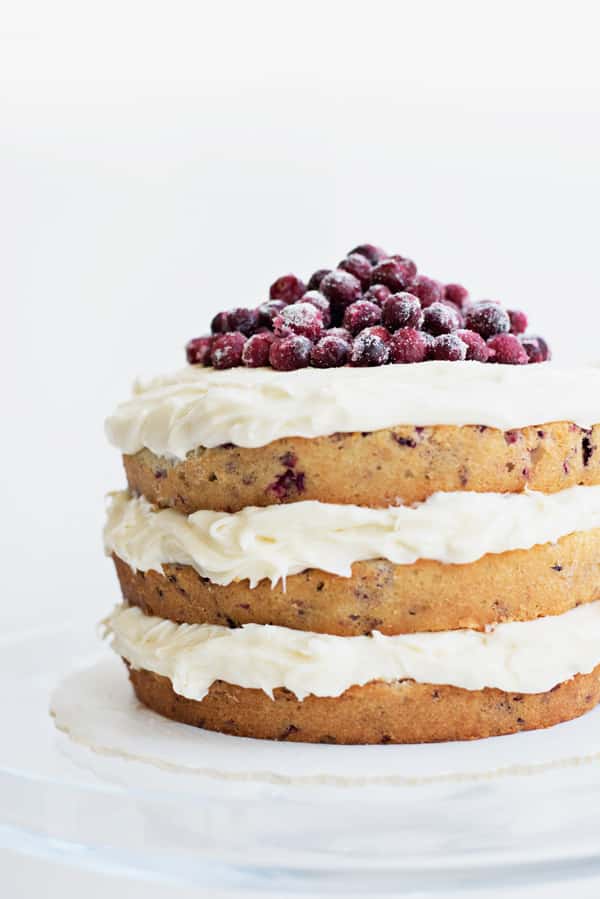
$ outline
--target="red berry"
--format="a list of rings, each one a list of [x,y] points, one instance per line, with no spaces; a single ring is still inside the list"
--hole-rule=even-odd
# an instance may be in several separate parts
[[[312,341],[318,340],[324,330],[323,323],[323,317],[321,311],[310,303],[298,302],[285,307],[274,320],[274,332],[279,337],[284,337],[294,334],[306,337]]]
[[[355,335],[366,328],[379,324],[382,318],[382,312],[379,306],[366,300],[358,300],[347,307],[344,314],[343,323],[345,328]]]
[[[456,333],[467,346],[467,352],[466,359],[471,361],[486,362],[492,354],[485,341],[480,335],[470,330],[460,329]]]
[[[186,357],[189,364],[211,365],[210,358],[213,340],[212,336],[204,336],[192,339],[186,344]]]
[[[527,364],[529,360],[527,352],[519,340],[517,336],[506,333],[501,333],[491,337],[488,341],[488,347],[494,353],[491,361],[501,364],[507,364],[520,365]]]
[[[474,304],[467,309],[465,317],[465,325],[468,330],[474,331],[486,339],[494,335],[508,332],[510,327],[510,320],[508,315],[504,309],[498,304],[491,301],[482,301]]]
[[[245,344],[242,351],[242,361],[245,366],[254,368],[269,365],[269,358],[270,348],[275,338],[271,332],[256,333],[248,339]]]
[[[342,270],[337,270],[331,272],[325,276],[321,282],[320,291],[330,300],[332,311],[332,316],[338,320],[342,317],[344,309],[361,296],[361,283],[355,276]]]
[[[211,322],[211,330],[213,334],[220,333],[225,333],[231,330],[229,316],[229,312],[218,312],[213,318]]]
[[[457,310],[453,306],[440,302],[436,302],[425,308],[423,315],[423,329],[435,336],[443,334],[447,334],[457,330],[462,323]]]
[[[353,340],[351,333],[347,329],[340,327],[335,327],[327,330],[324,336],[334,336],[339,338],[345,341],[351,345]]]
[[[425,308],[436,302],[440,302],[443,298],[444,291],[442,283],[424,275],[417,275],[409,291],[419,298],[422,307]]]
[[[468,302],[469,294],[465,287],[459,284],[450,283],[452,284],[446,284],[444,288],[444,298],[452,302],[461,309],[464,308],[465,304]]]
[[[396,254],[387,257],[397,262],[402,263],[403,268],[406,272],[411,282],[413,282],[417,275],[417,267],[413,260],[407,257]]]
[[[296,276],[292,274],[287,274],[277,279],[270,287],[270,298],[283,300],[287,304],[292,303],[301,298],[306,290],[304,283]]]
[[[272,367],[277,370],[284,371],[289,371],[307,367],[309,364],[312,347],[311,341],[307,338],[297,334],[292,335],[279,339],[275,339],[270,347],[269,360]]]
[[[323,294],[316,290],[309,290],[303,295],[301,302],[304,303],[309,303],[317,308],[321,312],[324,326],[328,327],[331,322],[331,315],[330,302]]]
[[[393,292],[399,292],[404,290],[412,283],[412,269],[404,262],[389,258],[380,262],[372,268],[369,281],[371,285],[382,284],[389,288]]]
[[[350,364],[355,367],[378,366],[385,364],[389,359],[389,333],[386,338],[382,335],[387,334],[384,328],[374,327],[365,329],[354,340],[350,360]]]
[[[510,332],[514,334],[523,334],[526,330],[528,322],[527,316],[524,312],[517,310],[508,310],[508,314],[510,322]]]
[[[249,336],[255,332],[259,326],[259,313],[257,309],[243,308],[234,308],[228,312],[229,330],[234,331],[239,331],[247,336]]]
[[[411,327],[405,327],[397,331],[391,338],[389,344],[391,362],[396,363],[416,363],[424,361],[427,358],[429,347],[428,335]]]
[[[244,335],[239,332],[229,332],[217,335],[213,340],[211,355],[211,359],[213,366],[217,369],[226,369],[239,366],[242,360],[242,353],[246,339]]]
[[[331,271],[330,269],[319,269],[313,273],[310,278],[307,285],[307,289],[310,291],[319,289],[323,277]]]
[[[313,347],[311,354],[311,363],[314,367],[323,368],[339,367],[347,364],[351,349],[351,343],[335,335],[327,334]]]
[[[359,254],[365,257],[374,265],[383,259],[387,257],[386,251],[376,246],[369,244],[364,244],[356,247],[350,251],[349,255]]]
[[[551,352],[545,340],[538,336],[527,335],[519,338],[522,346],[527,354],[530,363],[538,363],[547,361],[551,359]]]
[[[259,326],[270,328],[272,329],[274,319],[287,305],[283,300],[269,300],[259,305],[257,310],[259,317]]]
[[[391,331],[395,331],[401,328],[420,328],[423,322],[423,314],[419,299],[408,292],[391,294],[383,303],[383,324]]]
[[[377,284],[369,287],[367,291],[364,293],[363,298],[364,299],[377,304],[377,305],[382,306],[387,298],[392,294],[389,288],[382,284]]]
[[[431,353],[431,357],[436,360],[453,361],[461,361],[466,358],[467,350],[467,346],[456,333],[446,333],[436,337]]]
[[[364,256],[357,253],[352,253],[338,264],[338,269],[346,271],[355,276],[360,281],[362,286],[366,288],[369,283],[369,279],[372,266],[369,260]]]

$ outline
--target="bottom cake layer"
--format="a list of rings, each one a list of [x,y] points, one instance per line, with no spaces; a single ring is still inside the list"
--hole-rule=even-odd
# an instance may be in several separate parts
[[[349,688],[338,697],[309,696],[301,701],[285,687],[274,690],[273,699],[261,690],[241,687],[216,680],[203,700],[189,699],[175,693],[169,678],[144,670],[130,669],[130,678],[137,696],[142,703],[165,717],[191,725],[236,736],[315,743],[364,744],[417,743],[474,739],[546,727],[578,717],[593,708],[600,700],[600,669],[600,664],[588,674],[579,674],[546,692],[534,694],[509,693],[492,687],[474,691],[452,686],[423,684],[410,681],[387,683],[377,681]]]

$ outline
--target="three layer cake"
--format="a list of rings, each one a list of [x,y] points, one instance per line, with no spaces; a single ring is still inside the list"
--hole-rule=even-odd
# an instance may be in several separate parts
[[[332,272],[317,271],[307,286],[291,275],[275,281],[268,304],[215,316],[212,336],[190,341],[186,369],[139,385],[107,422],[108,437],[123,452],[128,490],[110,497],[105,546],[114,560],[124,599],[105,622],[114,649],[125,659],[137,697],[155,711],[182,722],[235,735],[323,743],[392,743],[468,739],[547,726],[585,713],[600,701],[600,423],[600,369],[563,371],[543,359],[549,354],[542,338],[524,338],[524,316],[493,303],[472,303],[464,289],[420,276],[410,261],[363,245]]]

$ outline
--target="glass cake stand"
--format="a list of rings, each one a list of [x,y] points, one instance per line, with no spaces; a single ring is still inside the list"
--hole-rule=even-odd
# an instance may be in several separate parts
[[[548,731],[472,743],[411,747],[343,747],[261,742],[208,734],[164,720],[134,703],[120,664],[87,628],[64,626],[3,635],[0,641],[2,736],[0,743],[0,845],[4,847],[101,871],[223,889],[350,895],[368,892],[394,893],[489,886],[490,882],[505,886],[600,875],[600,711]],[[48,712],[53,691],[60,682],[58,704],[68,698],[73,722],[88,722],[80,733],[75,725],[72,738],[59,731]]]

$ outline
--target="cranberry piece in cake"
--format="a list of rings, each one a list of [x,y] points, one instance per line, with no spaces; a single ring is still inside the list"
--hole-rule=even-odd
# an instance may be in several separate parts
[[[229,332],[217,335],[213,340],[211,352],[211,359],[213,366],[217,369],[227,369],[241,365],[242,359],[242,353],[246,340],[245,336],[239,332]]]
[[[387,287],[393,292],[398,292],[403,291],[411,285],[413,279],[412,270],[409,264],[392,258],[387,258],[376,265],[372,268],[369,281],[371,285],[382,284]]]
[[[447,334],[457,330],[462,323],[457,310],[451,304],[440,302],[436,302],[425,308],[423,312],[423,329],[435,336],[443,334]]]
[[[459,329],[456,333],[467,346],[467,352],[466,359],[470,361],[487,362],[492,353],[485,340],[478,333],[465,329]]]
[[[358,253],[352,253],[338,264],[338,269],[346,271],[355,276],[360,281],[362,286],[366,288],[369,283],[370,274],[372,266],[369,260],[364,256]]]
[[[189,364],[211,365],[210,358],[213,340],[213,336],[205,336],[192,339],[186,344],[186,357]]]
[[[538,336],[527,335],[520,337],[520,341],[528,357],[529,363],[538,363],[547,361],[551,359],[551,352],[545,340]]]
[[[409,291],[419,298],[422,307],[425,308],[436,302],[440,302],[444,296],[444,289],[442,284],[436,280],[423,275],[417,275]]]
[[[375,326],[364,330],[354,339],[350,359],[350,365],[357,367],[379,366],[388,362],[389,358],[389,333],[382,327]]]
[[[379,306],[366,300],[358,300],[346,308],[344,315],[343,322],[344,327],[354,335],[367,328],[380,324],[382,317],[382,312]]]
[[[428,357],[429,345],[428,335],[413,328],[406,327],[396,331],[389,341],[390,361],[394,363],[416,363],[424,361]]]
[[[269,295],[271,299],[278,299],[282,300],[287,304],[292,303],[301,298],[306,291],[306,287],[302,281],[298,277],[293,274],[288,274],[280,277],[271,285]]]
[[[341,337],[331,334],[325,334],[313,348],[311,354],[311,363],[314,367],[321,368],[326,368],[339,367],[345,365],[348,361],[351,350],[351,343]]]
[[[467,352],[467,346],[456,333],[447,333],[436,336],[431,352],[431,358],[444,361],[460,361],[465,360]]]
[[[527,315],[523,312],[519,310],[508,310],[507,312],[510,322],[510,332],[513,334],[522,334],[526,331],[528,322]]]
[[[444,286],[444,299],[448,300],[455,304],[459,309],[463,309],[468,302],[469,298],[469,294],[465,287],[459,284],[451,283]]]
[[[308,282],[307,287],[307,291],[319,290],[321,282],[325,276],[330,273],[331,269],[319,269],[312,274]]]
[[[387,253],[382,248],[369,244],[364,244],[356,247],[350,251],[349,255],[359,254],[367,258],[373,266],[383,259],[387,257]]]
[[[275,339],[271,345],[269,356],[269,360],[272,367],[277,370],[284,371],[289,371],[307,367],[310,361],[310,356],[312,348],[312,343],[307,337],[297,334],[292,334],[286,337]]]
[[[404,292],[390,295],[383,303],[383,324],[391,331],[395,331],[401,328],[420,328],[423,322],[423,314],[420,303],[417,297],[409,293]]]
[[[494,335],[508,332],[510,328],[510,320],[506,311],[498,304],[491,301],[482,301],[474,304],[467,309],[465,319],[465,325],[468,330],[474,331],[486,339],[490,338]]]
[[[273,333],[266,331],[252,336],[246,341],[242,351],[242,362],[245,366],[254,368],[257,367],[268,366],[270,349],[275,337]]]
[[[346,307],[361,297],[362,290],[360,281],[353,275],[342,270],[337,270],[331,272],[325,276],[321,282],[320,290],[327,298],[330,302],[332,310],[332,316],[338,321],[340,320]]]
[[[259,326],[270,328],[272,328],[274,318],[288,305],[282,300],[269,300],[259,305],[257,310],[259,317]]]
[[[331,310],[329,301],[320,291],[314,290],[309,290],[303,295],[301,302],[304,303],[309,303],[319,309],[322,315],[324,327],[328,327],[331,322]]]
[[[527,364],[529,360],[527,353],[517,336],[506,333],[494,335],[488,342],[488,346],[493,352],[492,361],[497,363],[518,365]]]
[[[259,326],[259,313],[257,309],[243,308],[233,308],[227,313],[229,324],[229,330],[234,331],[238,331],[247,336],[253,335]]]
[[[382,284],[376,284],[370,286],[367,291],[363,295],[363,299],[376,304],[382,306],[387,298],[392,294],[389,288]]]
[[[295,334],[300,335],[314,341],[320,337],[324,329],[322,312],[310,303],[298,302],[285,307],[274,320],[274,331],[279,338]]]

